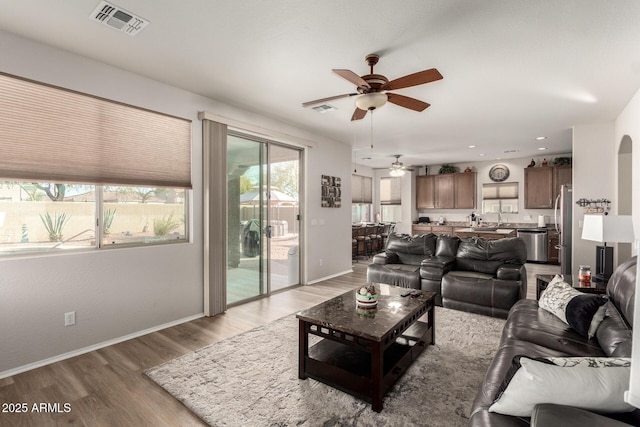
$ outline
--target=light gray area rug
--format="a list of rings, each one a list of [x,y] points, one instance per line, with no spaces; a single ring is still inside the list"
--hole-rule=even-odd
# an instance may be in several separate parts
[[[466,426],[471,405],[490,362],[498,346],[504,320],[477,315],[436,307],[436,345],[428,347],[398,381],[384,399],[384,410],[380,413],[372,412],[371,405],[312,379],[298,380],[298,321],[293,314],[237,336],[213,344],[146,371],[147,375],[211,426],[327,426]]]

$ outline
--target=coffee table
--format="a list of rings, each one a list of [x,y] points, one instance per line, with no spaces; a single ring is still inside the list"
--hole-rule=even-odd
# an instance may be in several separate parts
[[[296,314],[299,321],[299,379],[312,378],[371,403],[374,411],[379,412],[383,409],[383,396],[429,344],[435,344],[434,293],[375,283],[379,304],[376,309],[362,309],[356,306],[355,292],[358,288]],[[311,335],[320,337],[317,343],[309,347]]]

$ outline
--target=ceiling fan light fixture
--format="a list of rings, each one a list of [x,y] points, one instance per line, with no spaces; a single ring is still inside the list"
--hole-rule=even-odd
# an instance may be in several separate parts
[[[356,97],[355,103],[358,108],[365,111],[372,110],[384,106],[388,99],[386,93],[376,92],[361,94]]]
[[[405,170],[398,168],[394,168],[390,170],[389,175],[392,177],[401,177],[405,175]]]

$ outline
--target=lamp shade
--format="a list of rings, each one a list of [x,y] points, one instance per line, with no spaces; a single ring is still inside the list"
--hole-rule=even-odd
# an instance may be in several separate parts
[[[633,227],[632,216],[622,215],[585,215],[583,223],[582,239],[587,240],[601,242],[626,243],[634,242],[634,231]]]
[[[373,110],[382,106],[387,102],[388,98],[385,93],[377,92],[370,93],[362,94],[356,97],[355,103],[358,108],[365,111]]]

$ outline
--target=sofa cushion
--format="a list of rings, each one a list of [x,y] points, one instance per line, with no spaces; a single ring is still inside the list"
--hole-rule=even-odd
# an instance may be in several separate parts
[[[460,240],[458,237],[445,235],[440,235],[437,240],[435,255],[439,257],[455,258],[456,256]]]
[[[636,266],[637,262],[637,256],[634,256],[617,267],[609,281],[607,287],[607,294],[611,301],[622,315],[627,324],[633,328],[633,321],[635,297]]]
[[[396,264],[370,264],[367,269],[367,281],[370,282],[384,283],[405,288],[420,289],[420,278],[419,271],[420,267],[418,265]]]
[[[633,411],[633,407],[624,401],[624,392],[628,389],[630,370],[630,359],[616,359],[605,361],[592,358],[583,362],[572,361],[568,363],[562,359],[550,360],[546,359],[536,360],[523,356],[514,358],[512,368],[489,411],[514,416],[531,416],[535,404],[546,403],[554,403],[607,413],[624,412]]]
[[[619,357],[630,357],[632,334],[632,330],[626,323],[613,304],[610,301],[606,306],[606,315],[596,332],[596,337],[600,346],[609,357],[615,355]]]
[[[435,245],[437,237],[434,233],[412,236],[405,234],[393,234],[389,236],[386,251],[391,252],[422,255],[430,256],[435,254]]]
[[[629,424],[614,420],[614,419],[592,412],[565,405],[559,405],[547,403],[536,405],[532,413],[530,427],[547,427],[551,426],[574,427],[629,427]]]
[[[515,339],[528,342],[561,352],[566,355],[581,356],[606,356],[596,340],[587,340],[553,314],[540,308],[536,300],[524,299],[518,301],[512,308],[504,328],[502,339]]]
[[[493,308],[499,308],[507,311],[520,299],[520,291],[519,282],[497,280],[481,273],[461,272],[456,271],[447,273],[442,280],[442,286],[443,306],[453,308],[454,306],[444,302],[448,300]]]
[[[464,277],[482,279],[487,280],[492,278],[493,276],[489,274],[482,273],[473,271],[461,271],[457,270],[459,271],[452,271],[448,273],[449,276],[456,277]]]
[[[569,325],[581,335],[590,338],[594,336],[599,325],[604,318],[606,309],[605,305],[607,301],[606,297],[598,295],[587,294],[580,292],[564,281],[558,274],[549,284],[541,296],[539,302],[539,306],[555,315],[561,320]]]

